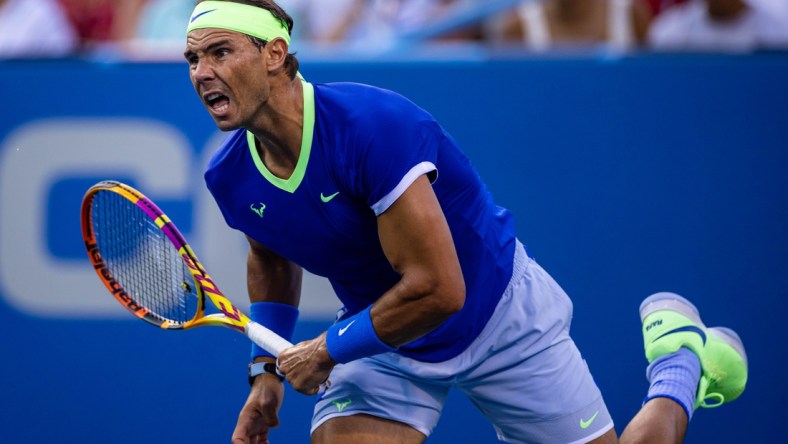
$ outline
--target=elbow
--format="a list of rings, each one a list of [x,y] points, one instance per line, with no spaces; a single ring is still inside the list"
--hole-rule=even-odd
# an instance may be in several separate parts
[[[466,290],[464,281],[461,275],[459,278],[450,282],[447,289],[443,290],[444,296],[441,298],[442,302],[441,308],[444,313],[448,317],[462,310],[466,299]]]
[[[444,320],[463,309],[466,297],[466,290],[464,281],[461,272],[455,275],[439,278],[441,277],[432,276],[428,279],[421,281],[421,289],[415,293],[427,296],[420,298],[426,303],[424,308],[433,314],[434,318]]]

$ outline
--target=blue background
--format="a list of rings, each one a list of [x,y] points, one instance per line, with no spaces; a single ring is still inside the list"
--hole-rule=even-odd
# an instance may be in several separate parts
[[[715,410],[696,412],[688,434],[688,443],[777,442],[788,392],[784,384],[786,291],[788,278],[788,54],[761,54],[752,56],[700,56],[565,57],[454,62],[303,63],[301,71],[310,82],[359,81],[397,90],[433,113],[463,146],[499,202],[515,214],[518,232],[532,254],[562,285],[575,302],[573,335],[606,398],[619,432],[637,411],[647,386],[637,309],[642,298],[662,289],[681,293],[697,304],[707,325],[726,325],[740,332],[750,358],[750,383],[740,400]],[[248,389],[245,378],[248,346],[245,338],[229,330],[199,329],[182,333],[164,333],[123,315],[113,319],[45,316],[20,311],[5,300],[0,282],[0,427],[4,444],[49,441],[68,443],[227,443]],[[184,63],[111,63],[71,60],[67,61],[0,63],[0,142],[20,126],[41,119],[71,117],[129,117],[160,120],[181,130],[197,155],[216,129],[191,89]],[[99,171],[89,177],[52,178],[50,196],[44,205],[46,246],[53,257],[87,263],[79,238],[78,209],[82,192],[102,176]],[[496,442],[493,431],[463,398],[454,395],[430,443]],[[308,424],[313,400],[288,390],[280,428],[273,433],[273,442],[308,442]],[[161,204],[188,236],[193,219],[192,203],[188,200]],[[297,327],[296,339],[307,339],[328,326],[329,318],[308,320]],[[19,224],[32,223],[25,214],[16,214]],[[201,187],[201,171],[195,171],[194,187]],[[30,279],[47,279],[31,269]],[[64,288],[60,298],[79,290]]]

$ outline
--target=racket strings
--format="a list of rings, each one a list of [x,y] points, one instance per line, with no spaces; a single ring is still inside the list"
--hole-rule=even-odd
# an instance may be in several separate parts
[[[134,301],[159,318],[179,325],[195,318],[199,302],[193,278],[176,248],[166,235],[142,209],[121,195],[108,191],[101,191],[96,194],[92,203],[92,221],[98,248],[108,268],[119,284]]]

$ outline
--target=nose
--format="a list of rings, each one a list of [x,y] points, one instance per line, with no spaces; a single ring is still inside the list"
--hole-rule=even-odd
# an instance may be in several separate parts
[[[195,65],[192,73],[194,80],[200,82],[213,79],[215,75],[214,71],[211,65],[203,60],[199,60]]]

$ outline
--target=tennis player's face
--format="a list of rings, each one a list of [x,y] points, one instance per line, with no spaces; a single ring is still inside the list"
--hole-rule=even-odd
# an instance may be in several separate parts
[[[261,113],[270,94],[270,88],[265,67],[265,50],[261,51],[243,34],[227,30],[211,28],[193,30],[188,34],[186,51],[184,55],[189,63],[191,80],[204,105],[222,131],[227,131],[242,128],[250,128],[257,116]]]

